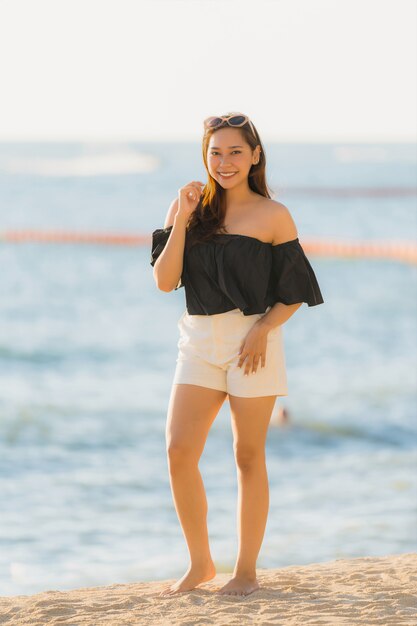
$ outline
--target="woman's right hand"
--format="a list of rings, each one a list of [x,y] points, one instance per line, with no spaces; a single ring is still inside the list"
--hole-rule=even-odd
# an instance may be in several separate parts
[[[185,217],[189,218],[191,214],[195,211],[201,196],[205,184],[200,181],[191,181],[191,182],[182,187],[178,191],[179,204],[178,207],[178,212],[181,212]]]

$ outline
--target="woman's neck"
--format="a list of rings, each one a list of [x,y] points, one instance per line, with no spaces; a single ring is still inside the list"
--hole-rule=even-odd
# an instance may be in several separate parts
[[[253,201],[253,200],[260,195],[251,190],[247,182],[247,181],[235,187],[230,189],[226,189],[226,203],[227,211],[232,210],[232,211],[237,210]]]

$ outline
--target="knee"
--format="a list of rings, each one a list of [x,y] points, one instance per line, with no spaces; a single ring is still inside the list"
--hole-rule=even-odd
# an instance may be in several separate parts
[[[189,445],[185,443],[179,442],[170,442],[167,446],[166,450],[168,461],[169,467],[171,472],[180,469],[184,466],[188,466],[192,463],[196,461],[196,457],[195,450]]]
[[[236,464],[240,471],[245,472],[251,471],[255,467],[256,467],[261,463],[265,463],[265,452],[257,447],[253,446],[249,444],[238,444],[234,446],[234,453]]]

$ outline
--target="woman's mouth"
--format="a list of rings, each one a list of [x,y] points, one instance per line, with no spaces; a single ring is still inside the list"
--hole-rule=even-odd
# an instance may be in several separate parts
[[[221,177],[227,179],[225,178],[230,178],[238,172],[234,172],[226,173],[218,172]]]

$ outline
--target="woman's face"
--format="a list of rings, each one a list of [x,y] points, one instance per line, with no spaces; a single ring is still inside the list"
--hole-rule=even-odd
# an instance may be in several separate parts
[[[223,127],[212,134],[209,141],[207,156],[208,169],[211,176],[223,187],[228,189],[233,187],[247,179],[251,166],[259,160],[260,145],[258,145],[253,152],[248,143],[244,140],[243,136],[239,130],[229,127]],[[221,174],[234,173],[229,176]]]

